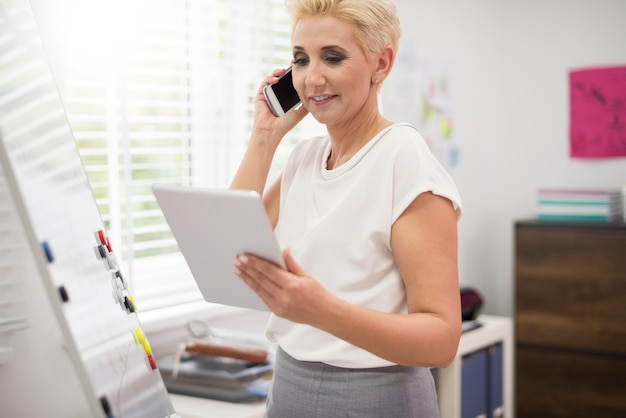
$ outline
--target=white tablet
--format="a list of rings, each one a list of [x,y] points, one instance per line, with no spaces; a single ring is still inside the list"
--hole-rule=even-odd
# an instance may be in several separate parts
[[[186,186],[164,185],[153,185],[153,192],[196,282],[205,299],[209,302],[268,311],[267,305],[233,272],[233,260],[238,254],[251,253],[271,261],[284,268],[283,258],[259,194],[253,191],[247,191],[224,189],[210,189]]]

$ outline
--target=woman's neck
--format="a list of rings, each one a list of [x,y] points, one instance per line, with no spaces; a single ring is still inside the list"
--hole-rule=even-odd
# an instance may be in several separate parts
[[[328,131],[331,143],[331,151],[326,164],[327,169],[331,170],[340,166],[346,162],[366,144],[378,133],[385,128],[393,124],[392,122],[385,119],[377,112],[374,115],[366,120],[352,121],[344,125],[338,126],[328,126]]]

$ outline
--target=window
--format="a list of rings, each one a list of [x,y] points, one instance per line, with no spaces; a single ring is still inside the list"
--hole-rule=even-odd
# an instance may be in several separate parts
[[[290,60],[289,41],[290,24],[282,0],[119,0],[99,1],[70,0],[73,15],[67,17],[63,45],[64,68],[59,83],[70,123],[109,236],[141,311],[197,301],[202,299],[150,190],[153,183],[174,183],[227,188],[243,154],[252,124],[253,100],[261,79],[273,69],[286,66]],[[276,175],[283,163],[289,149],[298,138],[311,136],[320,127],[309,118],[284,140],[276,160]]]

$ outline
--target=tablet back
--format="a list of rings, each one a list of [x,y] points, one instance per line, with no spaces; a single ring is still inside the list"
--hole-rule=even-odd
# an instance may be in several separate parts
[[[196,282],[205,299],[210,302],[260,310],[269,310],[263,301],[237,276],[233,272],[233,260],[238,254],[251,253],[271,261],[284,268],[282,255],[260,197],[257,192],[225,189],[209,189],[186,186],[164,185],[153,185],[153,192]]]

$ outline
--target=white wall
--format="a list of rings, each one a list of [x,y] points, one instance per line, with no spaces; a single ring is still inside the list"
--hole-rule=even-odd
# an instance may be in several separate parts
[[[463,197],[465,211],[459,226],[459,239],[461,284],[476,286],[485,298],[484,313],[514,315],[514,291],[513,225],[516,220],[533,218],[536,189],[540,187],[617,187],[626,182],[626,158],[590,161],[569,159],[568,142],[568,95],[567,76],[569,70],[588,66],[626,64],[626,2],[621,0],[475,0],[470,2],[463,0],[397,0],[405,37],[417,40],[416,53],[423,58],[453,63],[453,95],[456,124],[455,136],[461,150],[460,164],[451,170]]]
[[[458,184],[464,203],[464,214],[459,226],[461,283],[476,286],[485,298],[485,313],[513,315],[513,224],[515,220],[531,218],[534,214],[536,188],[547,186],[570,187],[614,187],[626,182],[626,158],[597,161],[571,160],[568,156],[568,106],[567,75],[569,70],[583,66],[618,64],[626,65],[626,0],[396,0],[405,38],[416,40],[416,54],[423,58],[452,64],[455,135],[461,149],[460,164],[450,172]],[[56,16],[55,22],[63,22],[63,11],[43,0],[30,0],[37,15]],[[45,27],[41,31],[50,34],[53,29]]]

